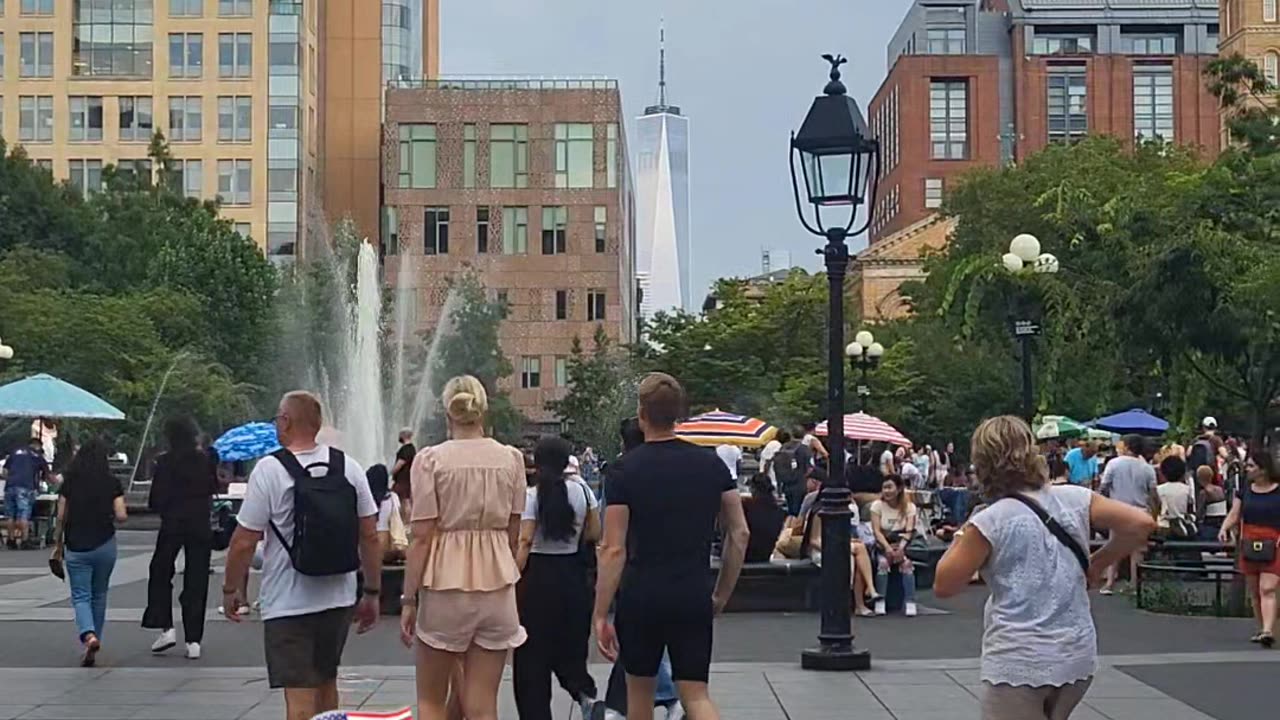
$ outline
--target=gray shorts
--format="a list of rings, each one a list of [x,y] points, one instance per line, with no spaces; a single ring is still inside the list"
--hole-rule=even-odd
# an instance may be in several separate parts
[[[264,643],[269,684],[270,688],[318,688],[336,679],[338,670],[353,616],[353,606],[300,615],[264,620]]]
[[[1067,720],[1076,707],[1082,700],[1092,682],[1091,677],[1061,687],[1049,686],[1013,686],[1005,684],[993,685],[984,681],[984,692],[981,700],[983,720]]]

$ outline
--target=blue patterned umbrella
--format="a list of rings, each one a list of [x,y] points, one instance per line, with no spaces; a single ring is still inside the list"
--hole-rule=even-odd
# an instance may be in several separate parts
[[[212,444],[221,462],[232,462],[256,459],[272,453],[280,448],[274,424],[265,422],[252,422],[234,428],[226,432]]]

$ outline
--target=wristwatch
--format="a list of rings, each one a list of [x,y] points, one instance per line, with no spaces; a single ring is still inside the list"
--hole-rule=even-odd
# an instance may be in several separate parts
[[[376,588],[364,587],[362,592],[365,596],[376,597],[380,595],[380,588]]]
[[[402,594],[400,597],[400,603],[402,607],[409,606],[417,606],[417,594],[410,595],[406,595]]]

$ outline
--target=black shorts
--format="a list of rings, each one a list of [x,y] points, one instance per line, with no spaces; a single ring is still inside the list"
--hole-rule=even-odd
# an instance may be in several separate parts
[[[270,688],[317,688],[336,679],[339,666],[352,620],[353,607],[345,607],[301,615],[264,620],[264,643],[269,684]]]
[[[680,591],[666,586],[658,588],[626,588],[619,601],[615,623],[619,641],[621,661],[628,675],[647,678],[656,676],[664,651],[670,655],[673,680],[708,683],[713,641],[713,612],[710,593]],[[693,588],[701,588],[703,582],[692,582]]]

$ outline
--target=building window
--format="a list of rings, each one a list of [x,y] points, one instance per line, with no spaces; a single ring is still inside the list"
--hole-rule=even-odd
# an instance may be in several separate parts
[[[568,290],[555,290],[555,314],[554,316],[556,320],[566,320],[568,316]]]
[[[1122,48],[1125,53],[1139,55],[1173,55],[1178,53],[1179,36],[1175,34],[1159,33],[1122,33]]]
[[[296,223],[269,223],[267,231],[267,255],[272,256],[292,256],[296,254],[297,235],[298,235]]]
[[[1219,49],[1220,28],[1218,24],[1212,24],[1207,27],[1206,36],[1206,46],[1200,50],[1202,54],[1218,55]]]
[[[1280,54],[1273,51],[1269,51],[1264,55],[1263,68],[1264,77],[1270,85],[1274,87],[1280,83]]]
[[[251,205],[252,193],[252,165],[249,159],[236,159],[234,160],[219,160],[217,165],[218,169],[218,200],[226,205]]]
[[[592,290],[588,292],[587,301],[587,317],[588,321],[604,321],[606,318],[606,293],[602,290]]]
[[[494,293],[495,301],[499,308],[500,314],[503,319],[508,318],[511,305],[509,299],[509,295],[508,291],[504,289],[500,289]]]
[[[195,96],[186,97],[169,97],[169,140],[173,142],[199,142],[202,138],[202,98]]]
[[[50,142],[53,138],[53,96],[19,96],[19,140],[29,142]]]
[[[252,0],[219,0],[218,5],[218,15],[221,17],[227,17],[252,16]]]
[[[424,255],[449,254],[449,208],[426,208],[425,213],[424,244]]]
[[[251,223],[243,222],[237,222],[232,226],[235,232],[245,239],[251,239],[252,234],[251,227]]]
[[[967,83],[963,80],[932,80],[931,84],[930,99],[931,159],[964,159],[968,156],[967,127]]]
[[[594,179],[593,162],[594,147],[593,125],[586,123],[557,123],[554,127],[555,151],[555,188],[592,188]]]
[[[1263,21],[1273,23],[1278,21],[1277,12],[1277,0],[1263,0]]]
[[[495,124],[490,126],[490,188],[526,188],[528,184],[528,125]]]
[[[401,124],[399,128],[399,188],[436,188],[436,126],[432,124]]]
[[[268,52],[269,74],[275,76],[299,76],[299,60],[300,46],[296,40],[280,41],[273,40],[269,42]]]
[[[521,387],[524,389],[532,389],[540,387],[541,358],[534,356],[526,356],[522,358]]]
[[[1063,32],[1061,33],[1037,33],[1032,42],[1032,54],[1039,55],[1057,55],[1085,54],[1093,52],[1094,38],[1094,32]]]
[[[928,209],[936,209],[942,206],[943,180],[939,178],[926,178],[924,181],[924,206]]]
[[[150,159],[146,158],[142,159],[119,159],[116,165],[117,176],[130,176],[137,182],[149,185],[152,177],[152,163]]]
[[[606,127],[607,146],[606,149],[606,187],[611,188],[616,188],[618,184],[618,123],[608,123]]]
[[[1047,81],[1048,134],[1049,142],[1071,142],[1085,138],[1088,130],[1086,73],[1083,67],[1056,67],[1049,70]]]
[[[502,227],[503,245],[502,250],[503,254],[527,254],[527,234],[528,212],[526,207],[508,207],[502,209]]]
[[[486,254],[489,250],[490,210],[489,206],[478,206],[476,209],[476,228],[477,254]]]
[[[71,159],[69,163],[69,174],[68,183],[84,195],[93,192],[99,192],[102,188],[102,172],[103,166],[101,160],[91,160]]]
[[[112,2],[79,0],[75,5],[72,36],[73,48],[72,74],[82,76],[129,77],[151,77],[153,69],[153,0],[112,0]]]
[[[269,108],[268,127],[268,137],[287,138],[296,138],[299,127],[299,108],[295,105],[273,103]]]
[[[567,387],[569,384],[567,358],[563,356],[557,356],[555,359],[554,373],[555,371],[555,387]]]
[[[24,32],[19,34],[20,42],[20,56],[19,77],[28,78],[49,78],[53,76],[54,51],[53,32]]]
[[[300,174],[295,160],[273,160],[268,163],[282,163],[290,166],[274,167],[269,164],[267,177],[268,189],[268,200],[288,202],[297,200],[299,178]]]
[[[74,142],[93,141],[101,141],[103,137],[103,101],[101,96],[69,96],[68,100],[69,114],[69,140]]]
[[[965,9],[961,7],[931,7],[926,10],[927,29],[926,33],[928,54],[966,54],[966,24]]]
[[[169,33],[169,77],[193,79],[202,77],[203,69],[203,33]]]
[[[252,33],[219,33],[219,78],[249,78],[252,74]]]
[[[46,16],[54,14],[54,10],[55,0],[21,0],[20,9],[20,15],[26,16],[41,15]]]
[[[398,212],[395,206],[382,206],[381,235],[382,244],[385,254],[392,255],[398,254],[399,250],[398,223]]]
[[[180,193],[189,198],[200,199],[203,195],[203,162],[198,159],[175,159],[171,166],[171,174],[167,179],[173,191]]]
[[[463,188],[475,188],[476,178],[476,128],[474,124],[464,124],[463,162]]]
[[[252,140],[252,96],[219,96],[218,101],[218,142],[248,142]]]
[[[556,207],[543,207],[542,212],[542,255],[566,254],[567,218],[567,209],[561,205]]]
[[[191,17],[198,18],[203,16],[203,0],[169,0],[169,13],[170,17]]]
[[[1148,140],[1157,138],[1169,141],[1174,140],[1174,97],[1172,66],[1137,66],[1133,76],[1133,92],[1135,137]]]
[[[153,133],[153,101],[151,97],[141,96],[135,97],[123,96],[118,98],[118,115],[119,139],[123,142],[145,142],[150,140]]]
[[[607,246],[607,207],[603,206],[596,206],[594,209],[594,245],[596,253],[602,253],[606,252]]]

